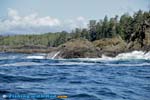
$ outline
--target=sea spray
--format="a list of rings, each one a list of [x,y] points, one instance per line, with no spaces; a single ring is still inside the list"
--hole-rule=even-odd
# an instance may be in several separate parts
[[[121,53],[119,54],[115,57],[110,57],[103,55],[101,59],[104,60],[125,60],[134,59],[138,59],[149,60],[150,58],[150,52],[138,51],[131,51],[133,52]]]
[[[83,61],[100,62],[98,61],[107,61],[122,60],[141,60],[139,59],[144,60],[150,60],[150,52],[138,51],[131,51],[133,52],[121,53],[114,57],[110,57],[103,54],[101,58],[78,58],[78,60]]]
[[[133,51],[131,52],[121,53],[114,57],[111,57],[104,55],[103,54],[101,58],[79,58],[69,59],[71,60],[86,61],[90,61],[94,62],[101,61],[106,61],[121,60],[126,60],[135,59],[136,60],[137,59],[150,60],[150,52],[138,51]],[[45,56],[46,55],[34,55],[28,56],[25,58],[30,59],[55,59],[59,57],[57,57],[60,53],[60,51],[51,53],[50,54]]]
[[[53,55],[51,59],[55,59],[60,52],[59,50],[58,52],[57,52]]]
[[[45,59],[45,57],[43,56],[28,56],[25,58],[30,59]]]
[[[137,51],[133,51],[128,53],[123,53],[119,54],[114,58],[118,60],[121,59],[142,59],[149,60],[150,58],[150,52]]]

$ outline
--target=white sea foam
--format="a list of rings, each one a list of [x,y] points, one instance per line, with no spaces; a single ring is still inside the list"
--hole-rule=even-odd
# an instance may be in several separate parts
[[[13,63],[0,65],[1,66],[7,66],[5,67],[10,66],[27,66],[40,65],[44,65],[40,63],[30,62],[19,62],[17,63]]]
[[[119,54],[115,57],[110,57],[103,55],[101,59],[104,60],[133,60],[131,59],[135,60],[134,59],[136,60],[137,59],[150,60],[150,52],[136,51],[131,51],[133,52],[121,53]]]
[[[1,55],[0,60],[12,59],[15,59],[19,57],[17,56],[2,56]]]
[[[59,51],[55,53],[51,59],[56,59],[54,58],[58,56],[57,55],[61,52]]]
[[[28,56],[25,58],[30,59],[45,59],[45,56],[39,55],[37,56]]]
[[[115,58],[118,59],[142,59],[149,60],[150,58],[150,52],[137,51],[133,51],[133,52],[126,53],[122,53],[116,56]]]
[[[121,53],[119,54],[115,57],[111,57],[103,55],[102,56],[101,58],[80,58],[72,59],[70,60],[85,61],[97,62],[102,61],[107,61],[122,60],[133,60],[131,59],[135,60],[134,59],[136,60],[137,59],[150,60],[150,52],[136,51],[131,51],[133,52]],[[45,57],[47,56],[44,55],[35,55],[31,56],[28,56],[25,58],[30,59],[47,59]],[[55,58],[60,52],[59,52],[55,53],[55,54],[51,59]],[[60,60],[69,60],[67,59],[57,59]]]
[[[60,63],[55,63],[51,64],[53,63],[47,65],[52,66],[54,66],[52,65],[59,66],[66,65],[64,66],[69,65],[67,66],[74,65],[94,65],[94,63],[81,62],[64,62]]]
[[[136,60],[137,59],[150,60],[150,52],[136,51],[131,51],[133,52],[121,53],[119,54],[115,57],[111,57],[103,55],[102,56],[101,58],[80,58],[77,60],[86,61],[94,61],[92,62],[96,61],[94,62],[101,61],[105,61],[120,60],[134,60],[135,59]]]

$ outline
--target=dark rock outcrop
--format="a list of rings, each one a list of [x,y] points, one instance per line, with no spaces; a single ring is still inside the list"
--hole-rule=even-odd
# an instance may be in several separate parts
[[[136,50],[140,50],[149,51],[150,49],[149,50],[150,44],[150,28],[147,29],[137,33],[132,34],[132,35],[128,44],[127,47],[128,50],[133,50],[131,51]]]
[[[118,53],[123,52],[124,52],[126,48],[126,43],[119,37],[115,37],[117,38],[111,38],[99,40],[92,42],[89,41],[85,39],[74,39],[64,44],[59,46],[56,51],[54,51],[48,54],[49,56],[49,58],[97,58],[102,56],[102,54],[104,54],[108,56],[116,56]]]
[[[64,44],[59,46],[58,49],[60,52],[58,56],[60,56],[62,58],[90,58],[88,57],[92,58],[99,57],[98,53],[99,51],[92,43],[85,39],[74,39]]]
[[[137,31],[136,29],[133,33],[132,32],[130,38],[129,39],[127,49],[130,50],[140,50],[146,49],[146,51],[148,50],[145,48],[149,48],[150,46],[150,20],[144,20],[141,24],[140,22],[140,26],[137,27]]]
[[[127,45],[125,41],[123,40],[122,39],[122,38],[118,36],[118,37],[111,38],[107,38],[99,40],[94,41],[93,44],[101,50],[101,54],[103,54],[109,56],[115,56],[119,53],[127,51],[126,47]]]

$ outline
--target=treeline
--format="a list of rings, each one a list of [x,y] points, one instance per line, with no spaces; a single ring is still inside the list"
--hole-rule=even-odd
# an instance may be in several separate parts
[[[150,11],[148,12],[143,12],[140,10],[137,12],[133,14],[135,15],[131,16],[127,13],[123,14],[120,18],[119,20],[118,16],[116,16],[113,18],[108,19],[108,18],[106,15],[103,20],[95,21],[97,20],[90,20],[88,27],[88,29],[79,29],[77,28],[73,33],[76,35],[73,37],[77,38],[80,37],[85,38],[91,41],[93,41],[104,38],[111,38],[116,36],[119,35],[126,41],[130,41],[129,40],[132,35],[132,34],[144,32],[149,26],[150,28]]]
[[[40,46],[51,47],[55,47],[69,40],[66,39],[71,36],[70,35],[70,34],[64,31],[63,32],[51,33],[47,33],[39,35],[22,35],[6,36],[0,36],[0,46]]]
[[[139,11],[133,14],[133,16],[131,16],[127,13],[122,15],[119,19],[118,15],[112,18],[108,18],[106,15],[103,20],[95,21],[97,20],[90,20],[88,26],[88,28],[81,29],[79,28],[74,29],[72,32],[67,32],[65,31],[53,33],[47,33],[40,35],[25,35],[7,36],[0,36],[0,45],[17,46],[21,46],[28,45],[32,46],[33,45],[44,46],[51,47],[55,47],[68,41],[71,39],[82,38],[88,39],[89,41],[93,41],[105,38],[110,38],[118,36],[118,35],[122,37],[126,42],[130,41],[131,37],[136,34],[140,37],[138,38],[143,38],[145,30],[149,27],[150,27],[150,11],[146,11],[144,12],[140,10]]]

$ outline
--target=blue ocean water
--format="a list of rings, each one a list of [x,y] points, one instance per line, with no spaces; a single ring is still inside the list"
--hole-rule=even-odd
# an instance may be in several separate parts
[[[65,99],[51,99],[54,100],[150,100],[150,60],[142,59],[134,59],[118,60],[96,59],[91,59],[87,58],[83,59],[44,59],[45,54],[30,54],[8,53],[0,53],[0,100],[4,100],[1,95],[6,95],[11,93],[14,94],[54,94],[59,95],[63,94],[69,97]],[[49,99],[39,99],[42,100],[51,100]],[[19,99],[10,99],[13,100],[21,100]],[[37,100],[36,98],[31,100]],[[22,99],[25,100],[27,99]]]

